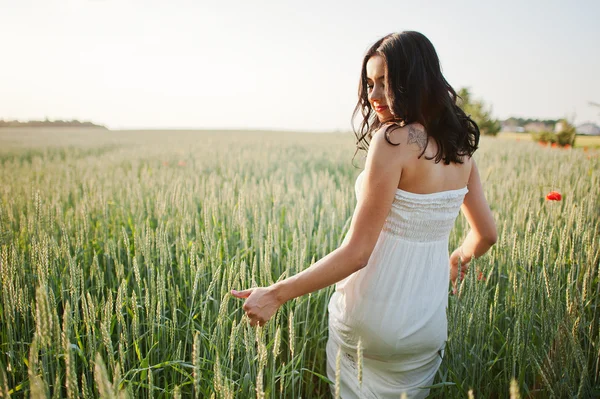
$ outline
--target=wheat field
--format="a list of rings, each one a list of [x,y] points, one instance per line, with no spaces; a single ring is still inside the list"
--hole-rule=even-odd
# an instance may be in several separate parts
[[[0,130],[0,397],[74,397],[331,398],[334,383],[326,378],[327,305],[333,286],[287,302],[263,328],[249,327],[241,303],[229,290],[268,285],[300,271],[338,247],[347,231],[355,203],[353,183],[364,161],[359,152],[352,165],[354,139],[351,133],[324,134],[267,132],[112,131],[20,128]],[[499,242],[484,256],[474,261],[457,294],[449,297],[447,350],[430,396],[435,398],[498,397],[513,397],[600,397],[600,161],[597,150],[543,148],[532,143],[483,137],[476,156],[487,199],[498,224]],[[469,227],[461,214],[450,236],[450,251],[460,244]],[[544,196],[553,189],[562,193],[562,201],[547,201]]]

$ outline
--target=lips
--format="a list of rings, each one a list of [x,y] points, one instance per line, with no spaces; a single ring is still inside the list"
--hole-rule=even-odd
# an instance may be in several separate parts
[[[379,113],[383,112],[389,108],[386,106],[374,106],[375,111]]]

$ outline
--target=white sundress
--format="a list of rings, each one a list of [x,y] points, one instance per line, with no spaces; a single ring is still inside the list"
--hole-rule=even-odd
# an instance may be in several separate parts
[[[344,399],[360,398],[399,399],[404,392],[408,398],[425,398],[430,390],[421,388],[432,384],[442,360],[444,346],[447,339],[447,321],[446,310],[448,301],[449,273],[448,238],[468,189],[464,188],[428,194],[417,194],[398,189],[390,211],[367,265],[339,282],[328,304],[329,318],[329,334],[327,344],[327,375],[330,380],[335,381],[337,351],[341,348],[340,373],[340,396]],[[362,348],[362,385],[358,380],[357,346],[360,337]],[[355,190],[358,199],[364,170],[356,179]],[[335,385],[330,385],[333,394]]]

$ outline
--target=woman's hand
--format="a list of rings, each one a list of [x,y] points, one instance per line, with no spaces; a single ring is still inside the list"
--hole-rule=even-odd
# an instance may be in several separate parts
[[[232,290],[231,294],[238,298],[246,298],[243,308],[249,318],[251,326],[259,325],[262,326],[273,316],[282,304],[278,299],[273,290],[269,287],[258,287],[240,291]]]
[[[459,247],[451,254],[450,259],[450,279],[453,285],[453,294],[456,290],[456,282],[459,272],[458,270],[459,266],[459,262],[461,265],[461,281],[465,275],[468,270],[468,264],[470,259],[466,260],[462,251],[461,247]]]

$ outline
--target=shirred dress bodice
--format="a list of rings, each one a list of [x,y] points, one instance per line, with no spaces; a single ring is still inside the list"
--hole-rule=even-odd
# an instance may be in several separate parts
[[[391,209],[382,230],[401,239],[423,243],[447,240],[468,189],[467,186],[459,189],[427,194],[419,194],[397,189]],[[360,195],[362,180],[364,176],[363,170],[356,179],[355,188],[356,197]]]

